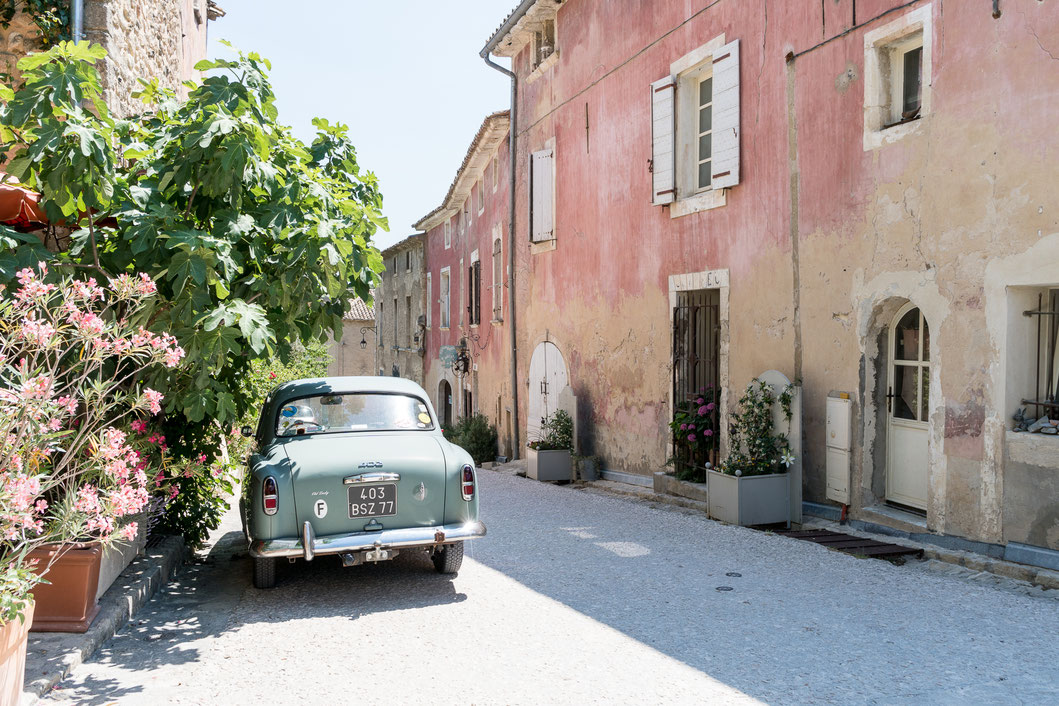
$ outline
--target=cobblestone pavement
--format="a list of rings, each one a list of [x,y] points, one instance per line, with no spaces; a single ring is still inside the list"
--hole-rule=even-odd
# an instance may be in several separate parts
[[[712,522],[697,514],[485,471],[480,473],[487,538],[470,544],[461,573],[454,579],[437,575],[424,555],[404,555],[387,564],[344,569],[333,559],[291,565],[274,591],[253,590],[234,517],[229,516],[208,558],[185,571],[136,620],[50,694],[45,703],[124,704],[340,704],[681,703],[990,704],[1059,702],[1059,601],[1049,592],[1033,593],[910,564],[902,566],[839,554],[813,544]]]

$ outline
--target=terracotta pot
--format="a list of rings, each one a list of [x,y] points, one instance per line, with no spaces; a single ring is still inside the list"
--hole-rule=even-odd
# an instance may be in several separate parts
[[[32,590],[36,603],[34,619],[31,630],[37,632],[86,632],[99,610],[96,599],[102,552],[99,544],[78,544],[74,545],[46,545],[30,553],[28,558],[39,560],[37,565],[42,572],[56,553],[62,551],[45,575],[48,584],[39,584]]]
[[[23,621],[17,619],[0,625],[0,704],[8,704],[15,706],[19,703],[24,684],[26,649],[29,629],[34,617],[34,603],[30,600]]]

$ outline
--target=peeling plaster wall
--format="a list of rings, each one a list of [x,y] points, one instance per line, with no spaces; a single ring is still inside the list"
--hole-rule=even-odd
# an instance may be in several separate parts
[[[989,3],[891,0],[735,3],[568,0],[556,17],[558,60],[520,85],[518,178],[519,383],[525,385],[532,348],[545,338],[559,345],[580,403],[583,452],[602,456],[606,468],[645,475],[663,466],[670,409],[671,353],[667,278],[684,273],[728,269],[728,408],[746,381],[770,367],[803,380],[804,493],[807,500],[825,501],[824,441],[825,399],[830,392],[848,392],[853,400],[852,511],[855,516],[884,495],[886,333],[898,308],[910,301],[922,309],[930,329],[929,491],[926,523],[930,530],[988,542],[1017,541],[1059,547],[1059,518],[1052,520],[1057,461],[1038,448],[1027,462],[1024,446],[1054,445],[1055,439],[1012,440],[1009,417],[1026,390],[1028,354],[1020,308],[1033,287],[1059,284],[1059,180],[1053,98],[1059,94],[1059,5],[1031,0],[1004,0],[1002,18],[993,20]],[[668,74],[669,63],[720,34],[741,41],[742,182],[726,192],[726,206],[680,218],[650,204],[650,83]],[[867,72],[865,35],[909,20],[909,13],[925,14],[930,73],[926,78],[927,112],[918,120],[872,140],[865,137],[865,87],[886,79]],[[556,238],[553,249],[528,246],[528,154],[554,143],[556,164]],[[530,74],[529,47],[513,59],[520,78]]]
[[[508,427],[513,395],[510,389],[510,350],[508,329],[511,303],[508,275],[509,189],[509,144],[506,136],[496,149],[497,189],[493,191],[491,171],[487,168],[481,176],[481,183],[485,184],[484,209],[480,215],[475,207],[468,227],[460,229],[453,226],[449,249],[444,246],[444,224],[439,224],[427,232],[424,239],[427,271],[431,272],[431,290],[428,305],[431,309],[431,325],[426,334],[426,351],[424,356],[425,388],[439,409],[438,391],[441,379],[449,381],[453,394],[453,413],[456,418],[475,413],[484,414],[498,429],[500,455],[513,457],[512,434]],[[466,311],[468,272],[475,249],[481,262],[481,324],[474,326],[469,325]],[[473,369],[461,379],[441,362],[441,347],[456,346],[466,337]],[[492,255],[493,238],[498,231],[501,236],[503,319],[493,322],[494,285]],[[450,328],[440,329],[440,271],[446,267],[450,267],[451,281]],[[472,391],[473,410],[463,409],[463,388]],[[527,365],[531,351],[520,353]]]
[[[993,20],[989,5],[938,0],[913,4],[909,11],[929,6],[932,20],[932,107],[909,134],[866,151],[863,136],[864,33],[901,16],[902,10],[796,58],[794,84],[797,128],[798,222],[804,371],[807,499],[824,501],[824,399],[830,389],[850,392],[855,402],[856,425],[853,511],[879,501],[880,445],[886,442],[877,422],[879,340],[900,304],[910,300],[922,309],[931,329],[931,352],[928,529],[990,542],[1019,541],[1059,549],[1059,518],[1047,514],[1059,504],[1059,442],[1054,438],[1023,439],[1006,431],[1032,369],[1032,342],[1026,340],[1020,306],[1011,302],[1017,287],[1038,287],[1059,282],[1059,144],[1054,122],[1054,96],[1059,94],[1059,5],[1031,0],[1006,0],[1001,19]],[[1013,460],[1011,444],[1050,447],[1044,465]],[[869,12],[898,4],[858,2],[857,23],[869,20]]]
[[[531,83],[520,82],[518,192],[519,356],[520,410],[525,429],[529,359],[536,344],[546,338],[556,343],[564,357],[579,409],[581,453],[601,456],[605,469],[646,475],[665,468],[672,387],[672,340],[669,277],[726,268],[730,273],[728,378],[731,390],[741,390],[752,377],[773,368],[793,378],[793,276],[788,241],[789,208],[782,35],[774,28],[797,23],[794,12],[758,3],[720,3],[701,13],[708,3],[572,0],[561,5],[556,20],[558,61]],[[651,152],[650,83],[669,74],[671,63],[723,33],[727,41],[741,39],[742,183],[727,192],[725,207],[671,219],[669,209],[650,205]],[[527,243],[528,155],[554,141],[556,163],[556,248],[532,253]],[[513,61],[521,77],[529,72],[527,47]]]

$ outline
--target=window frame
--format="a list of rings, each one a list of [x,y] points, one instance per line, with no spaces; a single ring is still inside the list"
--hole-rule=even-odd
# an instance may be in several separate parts
[[[428,272],[425,279],[426,299],[426,310],[425,314],[426,320],[426,330],[430,330],[432,323],[432,311],[433,307],[432,298],[432,273]]]
[[[492,254],[493,283],[492,287],[493,293],[493,306],[492,323],[498,323],[503,321],[503,243],[500,225],[494,227]]]
[[[929,119],[932,112],[932,4],[928,3],[907,13],[886,25],[865,34],[864,41],[864,125],[863,148],[867,152],[921,131],[924,119]],[[905,119],[900,115],[903,101],[903,56],[916,49],[920,49],[920,104],[917,116]]]
[[[445,267],[440,270],[439,293],[439,329],[444,330],[451,329],[451,267]]]
[[[451,217],[445,221],[444,226],[444,249],[450,249],[451,247],[452,221]]]

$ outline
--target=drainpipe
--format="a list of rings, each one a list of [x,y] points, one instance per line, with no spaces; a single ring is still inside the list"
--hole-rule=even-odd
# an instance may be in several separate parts
[[[84,0],[71,0],[71,38],[74,43],[78,42],[84,38],[83,26],[84,8]]]
[[[516,195],[517,141],[517,77],[513,72],[493,62],[490,57],[492,46],[488,45],[479,53],[487,65],[509,77],[511,83],[509,142],[510,167],[509,180],[509,218],[508,241],[509,297],[509,342],[511,359],[510,382],[512,393],[512,413],[513,417],[512,434],[512,451],[513,459],[520,459],[518,397],[517,350],[515,298],[516,269],[515,246]]]

